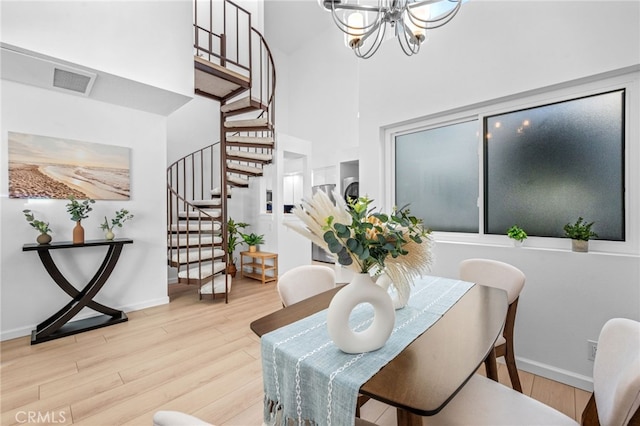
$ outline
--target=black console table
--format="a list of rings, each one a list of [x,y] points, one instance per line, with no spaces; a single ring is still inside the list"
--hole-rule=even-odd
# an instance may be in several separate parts
[[[41,323],[32,331],[31,344],[36,344],[66,336],[127,321],[127,315],[122,311],[114,309],[92,300],[103,286],[111,274],[118,260],[124,245],[133,243],[133,239],[116,239],[112,240],[90,240],[80,244],[74,244],[70,242],[56,242],[48,244],[23,244],[23,251],[37,251],[40,258],[46,270],[59,287],[73,299],[50,317]],[[58,249],[75,249],[96,246],[108,246],[108,250],[101,265],[91,280],[90,280],[80,292],[64,277],[52,259],[50,251]],[[104,314],[98,316],[76,321],[68,322],[85,306]]]

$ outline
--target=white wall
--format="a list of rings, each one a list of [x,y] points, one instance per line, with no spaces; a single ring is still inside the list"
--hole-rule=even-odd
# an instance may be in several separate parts
[[[278,130],[312,142],[312,150],[311,163],[312,169],[336,163],[336,153],[358,146],[358,109],[359,73],[360,62],[344,45],[342,35],[337,28],[331,28],[313,39],[289,59],[289,66],[287,70],[287,79],[278,79],[278,94],[283,92],[288,95],[287,104],[278,110],[279,116],[286,115],[286,127]],[[278,70],[279,64],[275,63]]]
[[[167,150],[167,166],[183,157],[209,145],[216,143],[220,141],[220,106],[219,102],[202,96],[194,96],[193,99],[169,116],[167,126],[168,141]]]
[[[1,81],[2,101],[0,139],[0,302],[1,319],[0,340],[28,335],[33,327],[70,300],[48,276],[35,253],[22,251],[22,244],[34,242],[36,232],[25,221],[22,210],[28,208],[52,225],[54,241],[70,241],[73,223],[66,212],[65,200],[28,201],[8,198],[7,132],[12,131],[114,145],[131,148],[131,199],[127,201],[97,201],[89,218],[83,222],[87,239],[103,238],[103,233],[98,227],[104,216],[122,207],[130,210],[136,217],[116,231],[117,235],[133,238],[134,243],[124,247],[121,258],[110,279],[96,298],[104,304],[129,311],[167,302],[165,190],[167,155],[167,119],[164,115],[143,110],[117,106],[129,103],[143,106],[145,102],[127,102],[144,92],[152,101],[176,107],[187,101],[193,94],[193,68],[191,32],[191,3],[179,0],[130,2],[112,1],[2,1],[2,42],[80,67],[93,69],[99,73],[96,85],[108,82],[109,89],[125,98],[110,103],[29,86],[5,80]],[[52,256],[71,282],[80,287],[90,279],[102,260],[104,248],[56,250]],[[96,314],[89,309],[80,316]]]
[[[127,201],[97,201],[89,218],[82,221],[86,240],[103,238],[103,231],[98,228],[105,215],[112,216],[115,210],[125,208],[136,216],[115,233],[119,236],[132,238],[135,243],[124,247],[120,260],[111,277],[95,300],[110,306],[127,310],[134,310],[168,302],[166,278],[165,197],[166,118],[160,116],[2,80],[2,135],[0,168],[2,195],[0,199],[1,221],[2,270],[0,274],[1,288],[1,339],[6,339],[29,334],[31,329],[69,301],[68,296],[60,290],[46,272],[35,252],[22,252],[22,244],[35,242],[36,232],[24,219],[22,210],[27,208],[36,212],[37,217],[51,223],[54,241],[71,241],[73,224],[66,210],[66,200],[37,200],[9,199],[7,193],[7,132],[11,131],[113,145],[131,148],[131,199]],[[58,250],[51,254],[61,270],[73,284],[80,288],[89,280],[100,264],[107,248]]]
[[[344,45],[337,27],[321,34],[289,57],[287,82],[290,102],[278,113],[288,115],[288,134],[313,141],[313,168],[328,167],[353,158],[342,158],[344,147],[355,146],[359,153],[360,190],[379,201],[385,200],[385,164],[382,130],[386,126],[519,94],[640,64],[640,2],[584,1],[544,2],[544,7],[537,1],[477,1],[466,2],[457,17],[446,26],[434,31],[418,56],[405,57],[395,40],[387,41],[372,59],[357,61]],[[515,249],[511,246],[482,243],[454,243],[438,241],[433,274],[456,276],[459,260],[471,257],[489,257],[513,263],[527,273],[527,283],[518,309],[516,351],[521,368],[581,387],[589,389],[592,365],[587,359],[587,339],[595,340],[605,319],[619,315],[640,320],[640,258],[636,255],[616,255],[594,252],[581,256],[566,249]],[[636,181],[640,165],[637,109],[630,114],[632,132],[629,171]],[[629,216],[631,230],[639,230],[640,218],[637,213]],[[630,194],[631,205],[638,208],[638,191]]]
[[[81,1],[57,1],[3,0],[1,5],[2,11],[2,42],[37,52],[41,52],[60,59],[171,91],[187,95],[193,95],[193,68],[179,65],[192,62],[192,3],[184,0],[142,1]]]

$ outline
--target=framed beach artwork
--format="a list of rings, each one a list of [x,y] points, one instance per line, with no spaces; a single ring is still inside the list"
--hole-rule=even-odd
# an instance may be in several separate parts
[[[128,200],[130,196],[130,148],[58,138],[13,132],[8,132],[9,198],[42,198],[65,199],[72,195],[78,199],[92,198],[98,200]]]

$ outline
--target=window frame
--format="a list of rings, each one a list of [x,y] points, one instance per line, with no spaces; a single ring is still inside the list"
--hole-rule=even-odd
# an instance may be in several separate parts
[[[640,110],[640,65],[604,74],[479,103],[387,126],[382,129],[383,157],[385,176],[385,185],[383,189],[385,205],[389,207],[395,205],[395,140],[397,136],[454,124],[471,120],[478,120],[478,130],[477,151],[479,164],[478,189],[479,233],[445,232],[433,232],[436,240],[451,242],[503,246],[512,244],[506,235],[485,234],[485,203],[484,184],[485,168],[484,145],[484,124],[487,117],[571,100],[619,90],[625,90],[623,125],[625,137],[623,142],[624,224],[624,241],[592,240],[590,246],[590,252],[596,252],[638,255],[640,251],[640,122],[637,115]],[[524,248],[562,250],[570,250],[568,239],[555,237],[529,237]],[[633,168],[632,159],[636,162]],[[635,119],[630,118],[635,114]]]

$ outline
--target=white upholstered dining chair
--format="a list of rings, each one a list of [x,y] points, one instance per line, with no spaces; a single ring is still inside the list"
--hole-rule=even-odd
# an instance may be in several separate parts
[[[459,269],[460,279],[486,286],[501,288],[507,292],[508,309],[503,332],[496,342],[495,347],[496,357],[504,357],[513,389],[522,392],[522,387],[520,382],[516,365],[513,340],[516,314],[519,296],[525,282],[525,276],[523,272],[514,266],[503,262],[487,259],[468,259],[460,262]]]
[[[623,426],[640,424],[640,322],[627,319],[616,318],[607,321],[600,333],[594,365],[593,376],[594,391],[582,415],[582,426]],[[541,425],[557,426],[578,424],[575,420],[538,401],[485,377],[475,374],[469,381],[441,412],[434,416],[425,418],[425,424],[442,426],[449,425],[487,425],[496,426]]]
[[[335,287],[335,273],[333,269],[329,267],[320,265],[302,265],[294,268],[284,273],[278,278],[277,287],[282,303],[285,307]]]

